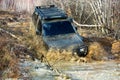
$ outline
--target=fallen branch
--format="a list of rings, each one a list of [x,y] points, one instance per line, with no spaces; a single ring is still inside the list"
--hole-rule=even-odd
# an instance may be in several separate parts
[[[88,27],[100,27],[102,25],[90,25],[84,24],[80,24],[74,20],[73,19],[73,23],[74,23],[78,26],[83,27],[81,26]]]
[[[54,67],[54,66],[50,64],[46,57],[43,55],[44,59],[46,60],[44,62],[47,63],[48,68],[51,70],[56,72],[55,73],[57,74],[55,76],[59,76],[56,78],[57,80],[63,80],[64,79],[64,80],[71,80],[70,77],[67,75],[68,74],[62,73],[62,71],[59,70],[60,70]],[[59,78],[61,78],[59,79]],[[58,78],[58,79],[57,78]]]
[[[0,31],[2,31],[8,34],[14,38],[19,39],[17,40],[22,40],[19,38],[15,35],[10,32],[5,30],[1,28],[0,27]]]

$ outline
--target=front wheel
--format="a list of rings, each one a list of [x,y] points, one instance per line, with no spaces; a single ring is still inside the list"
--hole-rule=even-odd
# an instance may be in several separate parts
[[[76,51],[78,56],[81,57],[85,57],[88,53],[88,47],[81,47],[83,48],[78,48],[77,51]]]

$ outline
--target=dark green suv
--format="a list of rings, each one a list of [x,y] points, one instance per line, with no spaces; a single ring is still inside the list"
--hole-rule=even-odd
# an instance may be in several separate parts
[[[68,17],[68,15],[62,10],[58,8],[53,5],[49,5],[51,6],[38,6],[36,7],[34,12],[32,16],[33,22],[35,26],[36,33],[37,35],[41,35],[43,39],[43,41],[48,48],[49,50],[49,48],[58,49],[63,49],[71,51],[74,53],[75,52],[77,52],[78,56],[83,56],[83,57],[87,55],[87,50],[88,50],[86,45],[84,44],[83,39],[78,33],[76,29],[77,29],[73,24],[72,18]]]

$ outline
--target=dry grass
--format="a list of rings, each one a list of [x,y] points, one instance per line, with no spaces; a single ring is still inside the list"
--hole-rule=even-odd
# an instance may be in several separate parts
[[[120,53],[120,41],[114,41],[112,45],[112,53]]]
[[[8,77],[17,77],[18,75],[17,63],[18,61],[15,55],[11,53],[10,48],[11,47],[12,47],[10,43],[11,42],[9,42],[5,40],[3,41],[1,41],[0,44],[1,44],[0,47],[0,71],[4,71],[4,70],[8,69],[11,71],[9,72],[8,72],[0,74],[0,76],[1,74],[3,78]],[[0,38],[0,40],[4,40],[2,39]]]
[[[111,50],[113,55],[117,58],[119,59],[120,57],[120,41],[114,41],[112,45],[112,50]]]
[[[19,71],[18,65],[19,59],[24,58],[26,58],[27,60],[29,54],[29,58],[32,59],[33,59],[34,56],[32,51],[31,51],[20,41],[11,36],[10,34],[5,32],[6,30],[7,31],[13,34],[18,37],[19,36],[20,38],[20,36],[22,37],[24,32],[27,32],[27,27],[26,29],[22,29],[25,27],[23,26],[28,26],[29,22],[28,24],[24,24],[26,23],[20,21],[24,20],[25,21],[24,17],[20,18],[19,13],[16,13],[4,11],[0,11],[0,26],[1,24],[0,28],[4,29],[5,31],[1,31],[0,29],[0,79],[3,78],[1,79],[12,78],[16,78],[20,76]],[[17,23],[16,22],[20,24],[15,24],[13,23]],[[7,23],[5,24],[2,23]]]
[[[62,51],[50,49],[47,54],[46,57],[48,61],[63,61],[61,60],[67,61],[69,61],[73,58],[71,57],[75,57],[72,55],[72,52],[69,52],[64,50]]]
[[[35,32],[34,26],[32,22],[30,22],[29,27],[29,34],[28,32],[25,36],[24,34],[25,37],[23,37],[23,44],[26,44],[30,50],[31,50],[35,53],[36,57],[37,58],[41,59],[42,55],[46,55],[47,51],[46,46],[45,48],[44,44],[42,40],[42,37],[40,35],[36,35]]]
[[[101,44],[97,42],[94,42],[90,44],[89,48],[89,52],[87,57],[90,59],[98,61],[103,60],[105,60],[105,57],[107,57],[107,52],[106,52]]]

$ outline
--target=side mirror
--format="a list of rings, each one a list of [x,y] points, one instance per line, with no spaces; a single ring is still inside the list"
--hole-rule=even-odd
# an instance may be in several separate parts
[[[79,28],[75,27],[76,30],[79,30],[77,29]]]
[[[68,20],[71,22],[73,22],[73,19],[71,18]]]

